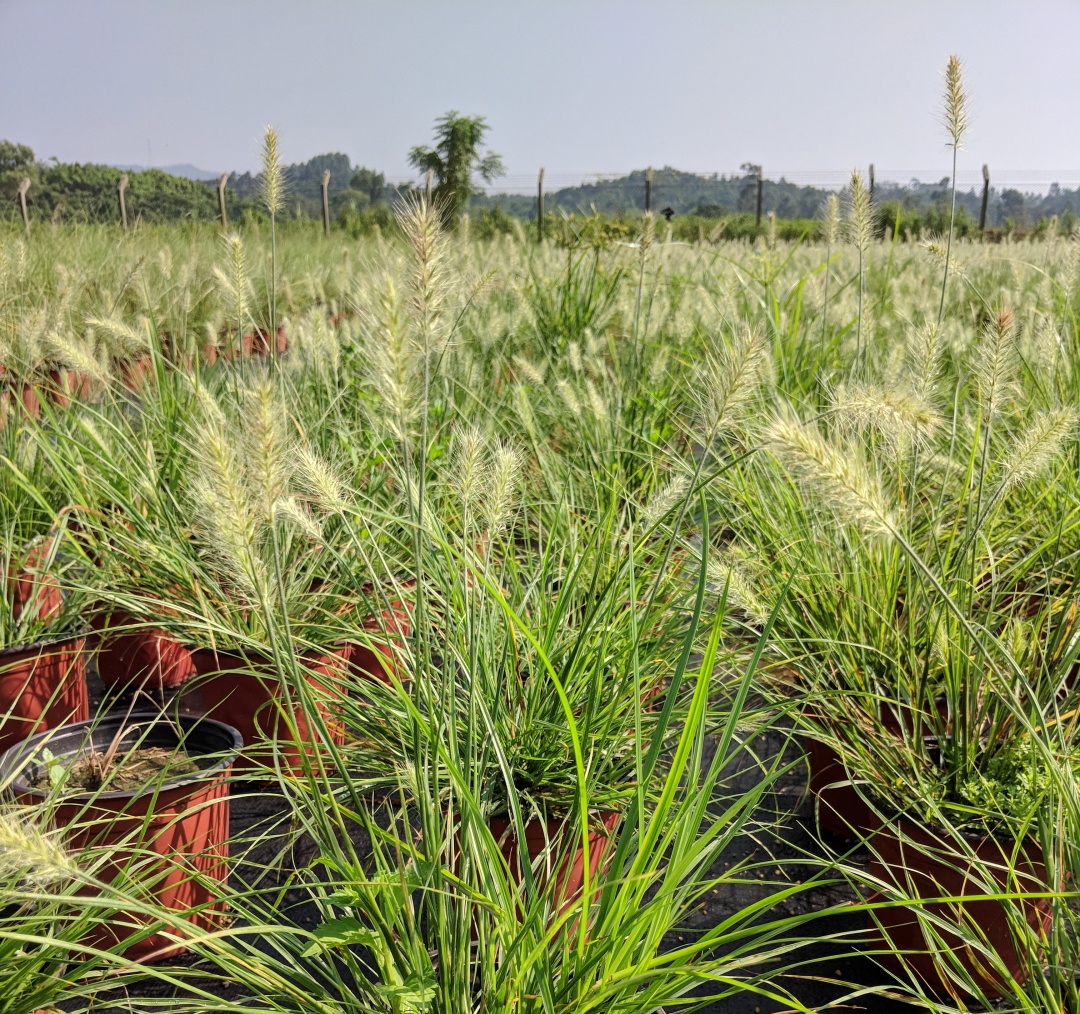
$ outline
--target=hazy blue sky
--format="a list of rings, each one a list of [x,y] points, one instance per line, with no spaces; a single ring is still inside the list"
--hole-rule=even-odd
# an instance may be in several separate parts
[[[848,169],[874,160],[880,170],[947,170],[948,157],[938,120],[942,69],[951,51],[962,56],[975,117],[962,164],[976,173],[984,160],[994,168],[1064,170],[1062,180],[1080,175],[1080,0],[860,0],[781,0],[610,2],[285,2],[269,0],[0,0],[0,136],[30,144],[40,156],[65,160],[167,164],[187,161],[208,169],[247,169],[257,165],[260,133],[266,122],[278,126],[287,162],[334,150],[395,177],[408,175],[407,149],[430,138],[433,120],[449,108],[488,117],[491,142],[515,177],[528,178],[543,164],[551,177],[668,164],[691,170],[731,171],[745,161],[763,162],[768,172]]]

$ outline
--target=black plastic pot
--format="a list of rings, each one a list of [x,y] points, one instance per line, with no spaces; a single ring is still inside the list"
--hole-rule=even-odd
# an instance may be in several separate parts
[[[97,751],[107,750],[121,727],[128,727],[119,747],[162,747],[173,751],[180,745],[201,770],[154,782],[138,790],[72,793],[58,798],[48,812],[57,829],[70,829],[64,843],[76,850],[91,847],[115,851],[98,875],[102,880],[121,875],[137,850],[140,876],[147,883],[147,901],[179,913],[194,926],[208,931],[220,926],[223,904],[214,885],[226,882],[229,833],[228,772],[243,743],[239,733],[227,724],[205,718],[183,715],[166,718],[154,712],[140,712],[126,717],[115,715],[38,734],[7,750],[0,758],[0,779],[22,804],[41,804],[51,793],[33,785],[46,769],[42,751],[47,747],[54,759],[67,764],[85,755],[92,744]],[[184,951],[174,934],[146,933],[139,927],[146,922],[144,915],[121,915],[96,927],[87,942],[104,950],[119,945],[125,956],[138,961],[160,960]],[[157,861],[146,863],[147,853],[157,854]]]

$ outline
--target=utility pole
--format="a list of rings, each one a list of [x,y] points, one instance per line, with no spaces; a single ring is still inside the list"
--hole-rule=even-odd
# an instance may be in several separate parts
[[[331,177],[330,170],[324,170],[322,175],[321,188],[321,192],[324,234],[328,236],[330,228],[330,223],[328,199],[328,188]]]
[[[430,206],[432,200],[433,184],[433,171],[429,169],[426,174],[425,191],[425,201]]]
[[[755,225],[755,236],[760,230],[760,226],[762,214],[763,190],[763,166],[757,165],[757,191],[756,202]]]
[[[223,230],[227,227],[227,218],[225,196],[225,188],[228,178],[229,173],[222,173],[219,178],[217,185],[217,192],[219,208],[219,214],[221,226]]]
[[[646,171],[645,178],[645,212],[648,213],[651,211],[651,195],[653,179],[653,168],[649,167]]]
[[[18,198],[26,235],[28,241],[30,237],[30,227],[26,197],[27,192],[31,184],[30,177],[24,177],[20,183],[18,190]]]
[[[128,175],[122,174],[118,182],[118,200],[122,227],[126,232],[128,224],[124,194],[128,181]]]
[[[980,232],[985,230],[988,205],[988,201],[990,182],[990,176],[987,164],[983,164],[982,169],[984,184],[979,221],[979,226]]]
[[[545,170],[542,166],[539,171],[538,184],[537,219],[537,235],[538,241],[543,241],[544,225],[544,192],[543,187]]]
[[[869,163],[869,200],[872,206],[874,200],[875,178],[875,172],[874,163]]]

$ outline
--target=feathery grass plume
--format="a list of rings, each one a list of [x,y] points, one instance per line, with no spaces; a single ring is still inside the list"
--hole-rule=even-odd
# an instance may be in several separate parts
[[[767,215],[766,246],[770,250],[775,248],[777,240],[777,218],[774,211],[769,211]]]
[[[241,463],[234,449],[234,443],[226,428],[206,422],[199,429],[195,444],[197,472],[190,491],[196,508],[196,522],[206,533],[208,547],[228,566],[244,577],[250,590],[256,590],[259,572],[256,561],[259,533],[257,518],[259,506],[246,481]]]
[[[134,328],[125,322],[114,317],[105,318],[91,317],[86,320],[87,326],[91,328],[95,335],[103,337],[111,359],[120,359],[140,354],[149,350],[151,344],[149,335],[150,323],[146,318],[142,319],[140,328]]]
[[[319,506],[325,511],[339,511],[348,505],[349,499],[346,494],[344,485],[331,465],[310,447],[306,444],[302,444],[296,454],[297,478],[303,488],[312,495]]]
[[[482,497],[489,478],[486,457],[487,442],[482,432],[474,425],[454,433],[452,440],[452,465],[451,486],[456,492],[466,516],[473,514],[472,509]]]
[[[856,341],[856,361],[853,365],[857,365],[862,356],[863,344],[863,309],[865,293],[865,280],[864,259],[872,238],[872,212],[869,194],[860,171],[856,168],[851,174],[847,225],[849,237],[858,252],[858,321]]]
[[[1007,307],[1001,307],[991,316],[978,349],[978,383],[984,418],[991,422],[1000,410],[1002,402],[1014,384],[1017,362],[1017,352],[1015,334],[1015,318],[1012,310]]]
[[[907,349],[908,373],[912,390],[915,396],[925,401],[929,401],[935,390],[940,375],[944,343],[941,330],[935,323],[929,323],[914,330],[909,338]]]
[[[250,303],[249,299],[250,283],[247,275],[243,242],[238,234],[233,233],[223,238],[226,254],[226,265],[224,269],[215,265],[213,271],[220,287],[229,300],[231,321],[237,327],[238,337],[242,333],[250,311]],[[218,337],[213,335],[215,345]]]
[[[729,611],[733,608],[741,612],[753,623],[758,626],[765,626],[771,611],[760,598],[744,568],[744,563],[732,551],[711,558],[707,564],[707,575],[713,591],[723,595],[726,591],[726,601]]]
[[[695,372],[692,394],[697,401],[700,419],[707,440],[714,439],[738,425],[743,410],[752,397],[759,383],[768,352],[768,344],[747,325],[728,341],[721,337],[719,352],[707,352],[704,364]]]
[[[926,401],[914,394],[882,387],[874,384],[857,382],[838,386],[833,396],[831,407],[845,429],[853,433],[871,430],[893,447],[906,447],[927,439],[940,423],[940,417]]]
[[[260,197],[269,214],[275,216],[280,213],[284,206],[284,176],[279,154],[279,141],[277,131],[269,124],[265,129],[263,140],[262,159],[262,170],[259,185]]]
[[[545,375],[546,370],[535,364],[524,356],[516,353],[512,358],[512,362],[520,378],[537,386],[543,386]]]
[[[273,505],[285,492],[291,476],[290,460],[292,456],[285,408],[277,394],[274,384],[268,377],[264,377],[251,389],[245,392],[246,400],[250,408],[246,414],[247,424],[244,430],[244,442],[246,453],[246,471],[251,488],[266,518],[270,517]]]
[[[0,880],[10,883],[24,881],[41,886],[76,877],[80,871],[76,861],[62,846],[56,833],[44,830],[37,821],[35,811],[29,807],[0,806]]]
[[[489,534],[497,534],[505,525],[514,509],[521,470],[521,456],[515,448],[505,444],[499,444],[492,454],[489,469],[489,487],[484,506],[484,520]]]
[[[943,112],[943,122],[950,139],[948,144],[952,149],[952,162],[950,216],[938,317],[939,325],[943,316],[955,219],[957,154],[968,126],[968,104],[967,95],[963,88],[960,59],[955,55],[950,55],[945,74],[945,88]]]
[[[644,281],[645,274],[648,257],[654,237],[655,220],[652,211],[647,211],[643,214],[641,235],[639,241],[639,274],[636,292],[634,316],[633,337],[635,344],[640,340],[640,322]]]
[[[227,427],[227,421],[224,413],[216,397],[205,384],[197,383],[192,380],[191,385],[198,408],[204,420],[217,431],[224,432]],[[184,377],[188,374],[179,374]]]
[[[605,399],[592,379],[588,378],[585,381],[585,387],[587,399],[592,413],[596,420],[602,422],[607,422],[609,419],[609,408]]]
[[[280,497],[272,503],[270,515],[273,522],[283,521],[293,525],[314,542],[318,543],[322,541],[323,535],[321,526],[293,495]]]
[[[828,249],[836,244],[839,238],[840,224],[840,200],[836,194],[830,194],[824,203],[823,218],[823,233]]]
[[[968,96],[963,87],[961,62],[958,56],[950,55],[945,72],[945,87],[943,111],[943,123],[950,138],[950,146],[957,148],[962,146],[963,139],[969,125]]]
[[[798,479],[823,504],[829,507],[842,523],[851,525],[868,537],[888,536],[896,531],[896,516],[886,503],[880,485],[868,471],[864,461],[849,449],[840,447],[826,440],[817,428],[805,425],[789,410],[784,410],[769,424],[765,436],[765,443],[789,473]]]
[[[1060,451],[1065,441],[1076,427],[1077,415],[1073,410],[1066,408],[1056,408],[1037,414],[1014,441],[1004,456],[1000,485],[1003,492],[1032,479],[1044,472]]]
[[[821,317],[822,319],[819,352],[819,361],[824,363],[828,323],[828,312],[832,254],[839,237],[840,227],[840,202],[837,194],[829,194],[823,208],[823,232],[826,243],[826,256]]]
[[[854,169],[851,174],[848,198],[847,221],[848,238],[860,253],[866,252],[872,239],[872,211],[869,193],[862,175],[858,169]]]
[[[51,332],[46,339],[50,359],[89,376],[94,380],[103,383],[107,383],[111,374],[107,363],[103,363],[96,355],[90,342],[72,335]]]
[[[539,429],[535,415],[532,408],[529,392],[526,386],[519,381],[514,386],[513,407],[523,428],[533,440],[539,439]]]
[[[576,341],[570,340],[567,345],[567,354],[569,364],[574,373],[581,374],[583,371],[583,363],[580,346]]]
[[[417,344],[426,358],[439,352],[448,335],[447,307],[448,293],[445,264],[448,251],[446,239],[441,226],[442,213],[435,203],[416,196],[408,196],[397,209],[398,222],[413,252],[414,266],[411,291],[412,324],[416,334]]]
[[[582,410],[582,405],[577,393],[567,379],[561,379],[556,382],[556,391],[570,413],[577,418],[580,418]]]
[[[650,497],[641,510],[642,525],[646,529],[652,528],[656,524],[664,519],[678,506],[684,502],[690,487],[690,478],[681,472],[671,478]]]
[[[374,418],[379,425],[388,429],[397,440],[405,443],[412,434],[421,412],[420,377],[415,349],[411,342],[405,312],[392,278],[387,276],[379,294],[376,315],[377,324],[375,338],[367,343],[369,379],[387,411],[376,411]]]

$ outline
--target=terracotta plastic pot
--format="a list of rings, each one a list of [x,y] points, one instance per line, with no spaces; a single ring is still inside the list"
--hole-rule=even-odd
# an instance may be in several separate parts
[[[299,701],[292,697],[270,658],[259,653],[196,648],[189,651],[198,677],[185,684],[183,698],[189,706],[203,710],[208,716],[236,728],[243,739],[244,749],[235,767],[239,771],[252,771],[274,766],[277,759],[283,771],[299,776],[303,775],[305,755],[310,760],[318,755],[318,735],[310,726]],[[344,744],[344,725],[331,711],[331,701],[344,695],[341,678],[347,663],[343,655],[332,653],[307,654],[303,659],[308,685],[317,699],[317,706],[336,745]],[[295,737],[289,723],[296,726]]]
[[[46,621],[58,616],[63,604],[62,590],[58,578],[53,574],[40,571],[38,567],[44,564],[50,548],[47,543],[39,543],[30,550],[23,566],[10,565],[7,579],[13,619],[18,621],[27,608],[36,608],[38,619]]]
[[[6,649],[0,652],[0,750],[5,750],[37,733],[89,719],[89,699],[85,671],[85,637],[77,636]]]
[[[567,908],[580,896],[584,882],[584,852],[579,843],[575,850],[565,856],[555,871],[556,895],[560,903],[560,910]],[[570,832],[566,821],[551,818],[545,822],[534,816],[524,826],[528,862],[533,863],[552,843],[557,850]],[[603,868],[620,815],[619,811],[602,811],[588,836],[588,849],[590,880]],[[517,877],[521,876],[520,844],[512,822],[508,817],[491,817],[489,827],[510,867]]]
[[[37,759],[38,751],[46,745],[54,758],[72,761],[85,754],[91,745],[104,752],[125,723],[129,730],[120,744],[174,749],[182,743],[186,754],[200,763],[200,771],[153,783],[142,790],[71,794],[58,801],[49,812],[56,828],[69,830],[64,842],[73,849],[93,847],[116,851],[97,875],[102,881],[122,875],[130,891],[130,874],[122,874],[137,849],[137,874],[154,904],[183,914],[188,922],[202,930],[220,928],[223,905],[219,887],[227,878],[229,819],[227,774],[241,745],[238,731],[216,721],[178,714],[166,719],[152,712],[110,716],[34,737],[0,756],[0,778],[12,778],[11,787],[20,802],[33,805],[44,801],[48,793],[32,785],[41,775],[44,761]],[[95,928],[87,942],[102,949],[121,945],[124,956],[136,961],[160,960],[185,951],[184,945],[175,943],[175,934],[152,933],[123,946],[125,941],[140,933],[141,916],[131,914],[104,921]],[[147,865],[145,851],[158,857]]]
[[[372,635],[372,643],[348,642],[345,647],[350,672],[355,675],[380,681],[391,686],[395,677],[401,681],[404,675],[399,656],[411,631],[411,608],[398,600],[393,600],[389,609],[381,611],[379,615],[370,614],[361,620],[361,628]],[[388,636],[388,640],[380,639]]]
[[[99,615],[92,620],[98,673],[106,688],[122,690],[137,687],[162,690],[177,687],[196,673],[189,649],[167,631],[161,628],[143,627],[128,630],[122,629],[140,623],[137,618],[125,612],[115,611],[110,615]]]
[[[152,363],[149,354],[144,354],[134,359],[120,362],[120,372],[121,380],[125,388],[132,392],[137,393],[152,378]]]
[[[40,419],[40,401],[36,389],[28,383],[6,383],[0,390],[0,428],[4,427],[9,419],[24,418]]]
[[[850,777],[839,754],[832,746],[808,736],[805,743],[807,764],[809,770],[808,789],[816,803],[816,818],[821,829],[848,840],[860,839],[875,831],[881,823],[850,781]],[[898,737],[914,735],[915,727],[911,708],[891,706],[882,708],[881,723],[884,730]],[[942,699],[936,705],[940,717],[947,718],[947,702]]]
[[[250,354],[260,356],[267,356],[272,352],[278,355],[284,354],[289,346],[284,326],[277,325],[274,337],[273,348],[271,348],[271,336],[268,329],[258,328],[244,336],[244,354]]]
[[[975,859],[966,855],[960,842],[942,832],[937,834],[921,824],[902,818],[874,833],[869,876],[894,886],[899,896],[918,900],[992,894],[1048,891],[1047,874],[1038,844],[1026,840],[1013,860],[1014,874],[1010,881],[1007,870],[1016,843],[987,837],[964,836]],[[986,900],[928,903],[922,908],[980,935],[988,948],[994,950],[1015,981],[1025,982],[1026,970],[1009,927],[1009,910],[1026,921],[1027,925],[1044,935],[1050,927],[1050,904],[1043,899]],[[932,948],[913,909],[899,906],[877,909],[866,914],[873,949],[887,951],[891,947],[904,954],[886,953],[875,955],[880,962],[898,972],[912,972],[932,990],[944,991],[947,978],[935,961]],[[987,996],[999,996],[1006,980],[989,969],[984,957],[964,944],[958,936],[937,929],[945,943]],[[868,900],[881,902],[887,899],[877,891]]]

